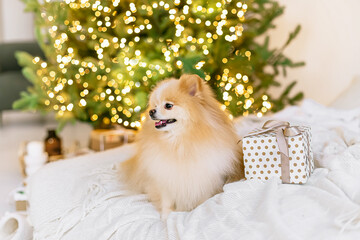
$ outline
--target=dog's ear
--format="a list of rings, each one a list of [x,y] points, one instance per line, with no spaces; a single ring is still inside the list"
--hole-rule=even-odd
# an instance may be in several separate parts
[[[203,86],[203,81],[198,75],[194,74],[185,74],[180,77],[180,86],[181,90],[182,90],[193,96],[199,95],[202,90]]]

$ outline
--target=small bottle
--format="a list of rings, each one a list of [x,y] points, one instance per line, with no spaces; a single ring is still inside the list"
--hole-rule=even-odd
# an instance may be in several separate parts
[[[45,150],[48,154],[49,158],[49,162],[50,161],[56,160],[61,158],[62,151],[61,148],[61,140],[56,134],[55,130],[48,130],[48,135],[45,140]]]

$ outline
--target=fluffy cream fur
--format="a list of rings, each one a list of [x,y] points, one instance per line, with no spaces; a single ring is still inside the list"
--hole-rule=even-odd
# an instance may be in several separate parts
[[[237,144],[238,139],[231,122],[214,97],[210,88],[198,75],[183,75],[179,80],[171,79],[160,82],[150,96],[149,107],[148,111],[152,109],[156,110],[155,119],[176,119],[176,122],[167,125],[160,129],[155,128],[155,121],[148,116],[138,134],[137,145],[137,155],[122,164],[122,168],[124,179],[132,188],[148,194],[149,198],[161,212],[163,217],[167,216],[170,211],[187,211],[191,210],[212,196],[221,191],[224,184],[231,176],[235,176],[235,180],[243,177],[239,151],[240,147]],[[165,108],[166,102],[174,105],[170,110]]]

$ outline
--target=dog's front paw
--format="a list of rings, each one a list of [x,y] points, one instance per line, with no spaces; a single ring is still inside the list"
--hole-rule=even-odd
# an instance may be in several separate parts
[[[168,216],[172,210],[169,208],[165,208],[167,209],[162,209],[161,212],[161,219],[165,221],[168,217]]]

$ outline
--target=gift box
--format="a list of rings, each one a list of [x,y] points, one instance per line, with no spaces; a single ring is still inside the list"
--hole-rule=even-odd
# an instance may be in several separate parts
[[[15,203],[15,207],[16,211],[26,211],[27,209],[28,202],[27,201],[27,196],[25,192],[25,187],[20,187],[16,189],[15,190],[13,194],[13,199]]]
[[[121,129],[96,129],[91,132],[90,141],[90,148],[93,150],[98,151],[102,151],[123,145],[124,144],[134,142],[135,138],[136,131],[134,130],[119,128]]]
[[[267,180],[273,177],[279,178],[284,183],[302,184],[306,183],[314,168],[313,156],[311,148],[311,131],[309,127],[303,126],[292,126],[287,122],[270,120],[266,122],[262,128],[258,129],[243,137],[242,142],[243,157],[245,169],[245,175],[246,179],[254,179]]]

